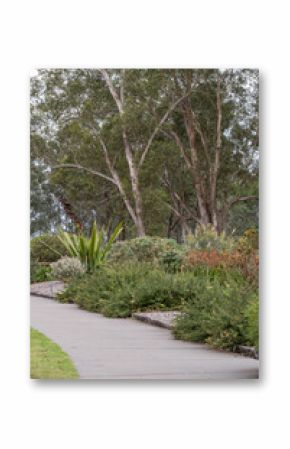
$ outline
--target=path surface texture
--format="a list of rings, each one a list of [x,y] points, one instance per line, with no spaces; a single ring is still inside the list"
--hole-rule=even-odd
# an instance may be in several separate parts
[[[180,379],[245,379],[258,377],[258,361],[244,356],[212,350],[205,345],[175,340],[169,330],[157,327],[132,319],[110,319],[98,314],[81,310],[74,304],[61,304],[52,299],[36,296],[31,296],[31,325],[46,335],[61,346],[70,356],[74,362],[81,379],[165,379],[169,380]]]

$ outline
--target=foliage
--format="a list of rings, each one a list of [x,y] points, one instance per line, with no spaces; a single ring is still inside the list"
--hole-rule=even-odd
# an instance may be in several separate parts
[[[66,282],[66,285],[65,290],[57,293],[57,298],[59,302],[64,303],[73,303],[75,302],[77,297],[80,292],[80,288],[82,287],[84,288],[83,292],[84,296],[86,294],[87,282],[85,282],[91,280],[91,275],[87,274],[86,274],[80,278],[71,278],[67,284]]]
[[[179,246],[174,239],[165,239],[158,237],[140,237],[137,238],[115,243],[112,247],[108,260],[111,263],[123,263],[135,261],[138,262],[147,262],[158,263],[162,256],[167,251],[177,251]]]
[[[68,233],[60,230],[59,238],[69,253],[71,257],[77,257],[87,272],[93,272],[103,264],[114,242],[122,230],[122,223],[116,226],[107,242],[105,242],[105,234],[103,228],[98,232],[96,223],[94,221],[90,237],[87,237],[81,233],[77,235]]]
[[[182,262],[182,270],[191,270],[198,266],[213,267],[221,267],[224,269],[238,269],[248,281],[250,283],[258,285],[259,265],[259,257],[254,251],[249,254],[245,254],[238,251],[226,252],[227,251],[219,252],[215,250],[198,251],[194,250],[187,253]]]
[[[180,309],[183,305],[193,293],[192,284],[191,279],[185,274],[172,275],[161,270],[154,270],[145,277],[142,278],[136,287],[135,295],[137,304],[137,310],[173,310]]]
[[[79,305],[80,307],[93,312],[101,312],[108,316],[118,316],[120,317],[129,316],[135,307],[134,304],[135,298],[134,294],[137,285],[143,276],[147,276],[152,268],[149,264],[129,264],[114,268],[106,267],[101,268],[91,275],[87,275],[79,280],[72,281],[68,286],[64,292],[58,295],[61,302],[68,302],[72,301]]]
[[[62,256],[69,255],[66,249],[59,239],[57,234],[43,234],[43,235],[35,237],[30,240],[30,256],[32,261],[37,262],[53,262],[57,260]]]
[[[48,180],[48,173],[47,168],[43,162],[37,161],[34,158],[34,149],[38,146],[45,145],[43,139],[32,135],[31,144],[31,154],[30,185],[31,192],[30,199],[30,232],[32,236],[36,234],[49,232],[52,228],[55,229],[60,223],[62,217],[59,205],[52,190],[52,186]]]
[[[108,74],[117,93],[124,84],[125,107],[121,117],[100,71],[95,69],[42,69],[31,80],[31,146],[33,174],[31,188],[33,233],[54,226],[67,219],[58,204],[59,192],[67,199],[87,230],[93,217],[97,217],[99,227],[106,224],[113,214],[117,222],[124,220],[127,238],[135,235],[136,227],[124,200],[124,193],[135,211],[135,201],[124,146],[122,128],[125,128],[136,167],[140,160],[140,156],[153,131],[173,102],[187,92],[190,80],[194,88],[188,99],[187,105],[196,124],[189,120],[189,125],[195,125],[195,146],[197,150],[199,178],[204,187],[204,197],[207,208],[211,208],[210,189],[217,147],[216,143],[217,113],[216,101],[217,79],[221,78],[222,128],[222,151],[216,188],[216,200],[220,228],[232,231],[237,228],[237,236],[242,233],[245,227],[256,226],[258,219],[258,201],[239,201],[243,198],[258,195],[258,72],[254,70],[184,70],[180,69],[146,70],[107,70]],[[201,219],[198,208],[196,180],[188,166],[191,162],[184,106],[182,101],[170,114],[155,135],[143,165],[139,171],[139,183],[146,233],[173,237],[181,241],[187,226],[193,231],[197,218]],[[123,185],[123,191],[118,190],[111,180],[112,173],[98,138],[102,138],[108,150],[108,156]],[[179,136],[180,146],[172,136]],[[182,146],[187,159],[182,156]],[[210,212],[208,219],[213,220]],[[73,168],[69,164],[79,165]]]
[[[181,247],[170,250],[169,250],[161,254],[161,257],[160,262],[163,266],[166,272],[173,273],[175,273],[181,270],[183,261],[185,256],[185,247],[179,246]]]
[[[259,302],[257,294],[252,299],[246,307],[244,315],[245,315],[246,321],[245,335],[247,340],[247,344],[251,346],[255,346],[258,351],[259,347]]]
[[[183,270],[192,267],[199,266],[216,267],[220,266],[226,268],[236,267],[239,266],[240,258],[240,254],[237,252],[219,252],[215,250],[193,250],[188,252],[185,259],[183,263]]]
[[[58,260],[58,261],[51,263],[52,275],[55,279],[67,280],[68,279],[77,277],[83,275],[85,272],[85,270],[79,259],[66,256]]]
[[[33,379],[77,379],[79,376],[70,358],[60,347],[49,339],[44,335],[35,329],[31,329],[30,334],[30,377]]]
[[[251,228],[245,231],[242,237],[239,238],[238,243],[237,249],[243,254],[247,255],[252,253],[258,250],[259,246],[259,235],[257,229]]]
[[[191,341],[204,341],[215,347],[227,350],[235,350],[238,345],[248,343],[247,328],[248,324],[245,314],[246,307],[256,296],[255,292],[249,288],[245,282],[239,282],[229,277],[226,283],[222,283],[216,279],[210,282],[204,278],[196,285],[196,294],[190,302],[184,308],[184,314],[176,320],[174,331],[174,335],[179,338]]]
[[[226,235],[225,232],[218,233],[211,224],[207,226],[197,226],[194,234],[188,234],[186,238],[186,243],[191,249],[200,250],[206,250],[227,251],[232,251],[235,247],[235,243],[234,239]]]
[[[119,317],[130,316],[132,312],[143,310],[158,310],[179,309],[196,295],[197,287],[200,283],[204,286],[204,279],[218,279],[221,283],[225,284],[230,276],[234,277],[238,282],[244,282],[241,276],[237,271],[230,274],[219,268],[209,270],[203,267],[198,267],[196,271],[172,274],[166,272],[157,266],[153,267],[151,263],[143,263],[139,262],[101,268],[91,275],[87,275],[77,280],[72,280],[64,292],[57,295],[61,302],[74,302],[82,308],[94,312],[99,312],[109,316]]]
[[[49,281],[53,279],[52,270],[50,266],[48,265],[43,264],[39,263],[31,263],[30,268],[30,283],[34,283],[41,282]]]

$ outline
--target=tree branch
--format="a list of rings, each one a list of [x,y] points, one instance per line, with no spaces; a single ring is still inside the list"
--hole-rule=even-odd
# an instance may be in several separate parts
[[[130,215],[135,223],[136,223],[136,218],[137,220],[136,214],[123,187],[123,185],[119,176],[117,172],[113,166],[105,143],[101,138],[99,138],[105,158],[106,163],[110,171],[113,178],[114,182],[117,187],[124,202]]]
[[[192,167],[191,161],[190,160],[186,153],[185,149],[182,143],[180,138],[177,134],[176,132],[172,131],[170,133],[171,135],[174,139],[176,143],[179,148],[182,155],[185,161],[188,168],[191,169]]]
[[[174,190],[173,190],[171,182],[170,182],[167,169],[165,169],[164,176],[165,177],[161,180],[165,186],[169,191],[169,193],[176,207],[174,209],[171,205],[172,210],[177,214],[177,207],[181,206],[181,208],[185,210],[190,218],[197,222],[201,225],[201,220],[195,215],[192,212],[186,205],[178,193]],[[184,220],[186,218],[182,216],[180,212],[178,212],[180,217],[183,217]],[[180,204],[176,204],[176,199],[177,201]]]
[[[192,212],[186,205],[180,197],[178,193],[177,192],[173,192],[174,197],[178,200],[181,206],[188,214],[191,218],[200,224],[201,224],[201,220],[195,215]]]
[[[180,102],[190,95],[190,92],[178,99],[173,103],[163,116],[153,131],[150,137],[142,154],[139,162],[138,169],[142,166],[149,150],[152,143],[157,133],[161,127],[167,119],[170,114],[176,107]]]
[[[229,209],[235,204],[238,202],[243,201],[253,200],[257,200],[259,199],[258,196],[252,195],[248,195],[250,196],[244,196],[238,197],[232,200],[228,205],[228,209]]]
[[[102,173],[95,170],[90,169],[79,164],[72,164],[68,163],[70,164],[59,164],[51,167],[52,171],[53,170],[61,168],[71,168],[80,170],[87,171],[87,172],[100,177],[109,181],[116,185],[116,183],[114,179]]]
[[[193,121],[195,129],[200,137],[204,150],[205,154],[208,164],[209,167],[211,167],[211,162],[209,154],[208,147],[206,139],[199,122],[198,122],[194,113],[192,112],[193,117]]]
[[[103,77],[112,96],[118,108],[120,114],[123,114],[123,104],[121,98],[117,92],[107,71],[108,70],[103,69],[99,69],[99,70]]]

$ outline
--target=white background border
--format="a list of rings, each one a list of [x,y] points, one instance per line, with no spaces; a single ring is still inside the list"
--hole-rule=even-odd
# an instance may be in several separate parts
[[[1,448],[29,447],[33,449],[60,448],[184,448],[188,447],[207,448],[285,447],[289,444],[289,346],[289,217],[290,150],[289,145],[289,14],[286,1],[279,0],[275,2],[246,0],[237,2],[227,0],[213,1],[132,1],[126,0],[96,1],[10,1],[1,6],[1,145],[1,258],[1,369]],[[118,382],[34,382],[29,380],[28,317],[29,216],[29,76],[36,67],[174,67],[244,67],[259,68],[261,76],[261,233],[262,255],[261,293],[262,368],[260,381],[226,382],[169,382]]]

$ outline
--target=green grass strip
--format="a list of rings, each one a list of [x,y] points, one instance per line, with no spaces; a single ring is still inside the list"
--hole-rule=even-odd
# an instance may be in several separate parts
[[[32,328],[30,332],[30,377],[33,379],[75,379],[79,378],[78,374],[69,356],[55,343],[38,331]]]

